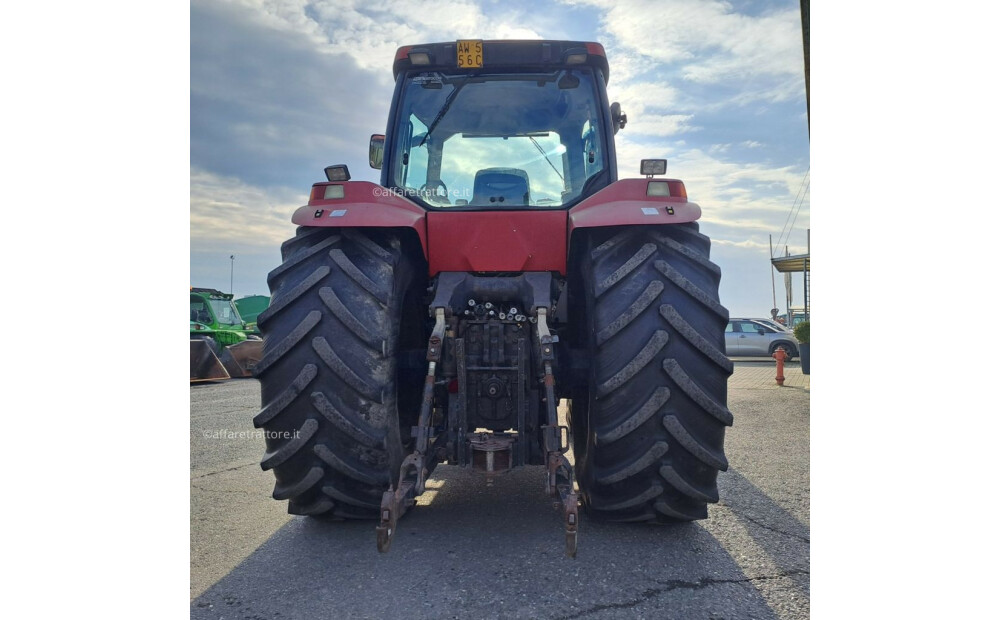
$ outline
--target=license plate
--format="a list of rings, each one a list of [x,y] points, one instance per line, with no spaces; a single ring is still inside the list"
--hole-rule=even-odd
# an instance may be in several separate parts
[[[483,42],[480,40],[459,40],[457,43],[457,66],[460,68],[481,68],[483,65]]]

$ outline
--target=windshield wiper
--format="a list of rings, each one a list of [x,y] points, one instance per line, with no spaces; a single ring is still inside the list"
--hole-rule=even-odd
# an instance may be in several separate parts
[[[564,180],[563,176],[555,166],[549,158],[544,149],[537,141],[533,136],[529,135],[528,136],[530,140],[543,156],[559,177],[562,180]]]
[[[468,82],[473,75],[469,74],[461,83],[457,85],[447,98],[436,116],[428,127],[427,131],[417,147],[418,148],[422,147],[450,107],[460,91]]]

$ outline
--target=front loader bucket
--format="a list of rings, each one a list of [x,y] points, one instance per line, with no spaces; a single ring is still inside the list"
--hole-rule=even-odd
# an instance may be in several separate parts
[[[214,352],[210,343],[203,339],[191,339],[190,357],[191,361],[190,372],[190,382],[207,381],[213,381],[229,379],[230,375]]]
[[[230,377],[252,377],[254,368],[263,356],[263,340],[247,340],[243,342],[225,347],[219,358]]]

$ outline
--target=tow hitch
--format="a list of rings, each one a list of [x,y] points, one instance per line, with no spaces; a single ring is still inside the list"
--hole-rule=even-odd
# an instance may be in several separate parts
[[[401,464],[397,481],[382,496],[379,524],[376,528],[378,551],[384,553],[390,549],[398,521],[416,502],[416,497],[424,492],[427,478],[439,462],[449,460],[485,474],[487,486],[492,486],[494,478],[528,462],[531,428],[524,419],[528,407],[528,345],[520,325],[535,333],[537,340],[537,358],[542,369],[541,381],[545,423],[533,430],[540,433],[543,452],[535,462],[546,465],[546,491],[561,512],[565,531],[565,552],[568,557],[576,558],[579,502],[575,489],[573,468],[565,455],[568,450],[568,427],[559,425],[553,368],[557,337],[548,330],[548,308],[538,307],[529,325],[525,316],[514,313],[485,317],[463,337],[456,337],[457,318],[447,318],[444,306],[434,309],[435,325],[428,342],[427,355],[428,367],[417,425],[412,430],[416,448]],[[497,402],[508,397],[516,431],[466,432],[474,423],[469,422],[466,404],[480,397],[494,417],[503,409]],[[450,432],[434,437],[432,428],[438,372],[442,365],[454,368],[456,389],[449,407]],[[510,342],[509,347],[516,355],[504,357],[502,333]],[[469,347],[482,353],[469,359],[466,354]],[[474,344],[484,342],[485,353]],[[444,356],[447,349],[452,359]]]
[[[544,374],[544,383],[547,424],[543,426],[545,448],[547,455],[547,471],[546,490],[549,495],[557,498],[556,507],[562,507],[565,527],[565,552],[568,557],[575,558],[577,550],[578,510],[578,497],[574,488],[574,474],[572,466],[565,455],[568,449],[568,442],[563,443],[564,429],[568,438],[569,428],[559,425],[555,392],[555,381],[552,372],[552,364],[554,360],[554,345],[557,337],[550,335],[547,323],[547,311],[544,307],[538,309],[537,331]]]
[[[416,441],[415,451],[405,458],[401,466],[398,481],[395,489],[391,486],[383,495],[380,510],[380,522],[376,529],[378,550],[383,553],[389,550],[398,520],[415,502],[415,498],[425,490],[426,479],[437,463],[437,450],[433,451],[434,460],[429,462],[427,458],[427,449],[431,431],[430,422],[434,398],[434,387],[437,364],[440,360],[444,346],[445,324],[445,308],[435,308],[435,326],[429,339],[427,356],[428,368],[417,426],[413,430]]]

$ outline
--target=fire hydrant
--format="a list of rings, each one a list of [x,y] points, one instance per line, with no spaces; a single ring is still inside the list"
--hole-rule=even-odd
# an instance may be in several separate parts
[[[788,356],[783,347],[779,347],[772,356],[777,361],[777,370],[776,381],[778,386],[783,386],[785,378],[783,373],[784,369],[784,363]]]

